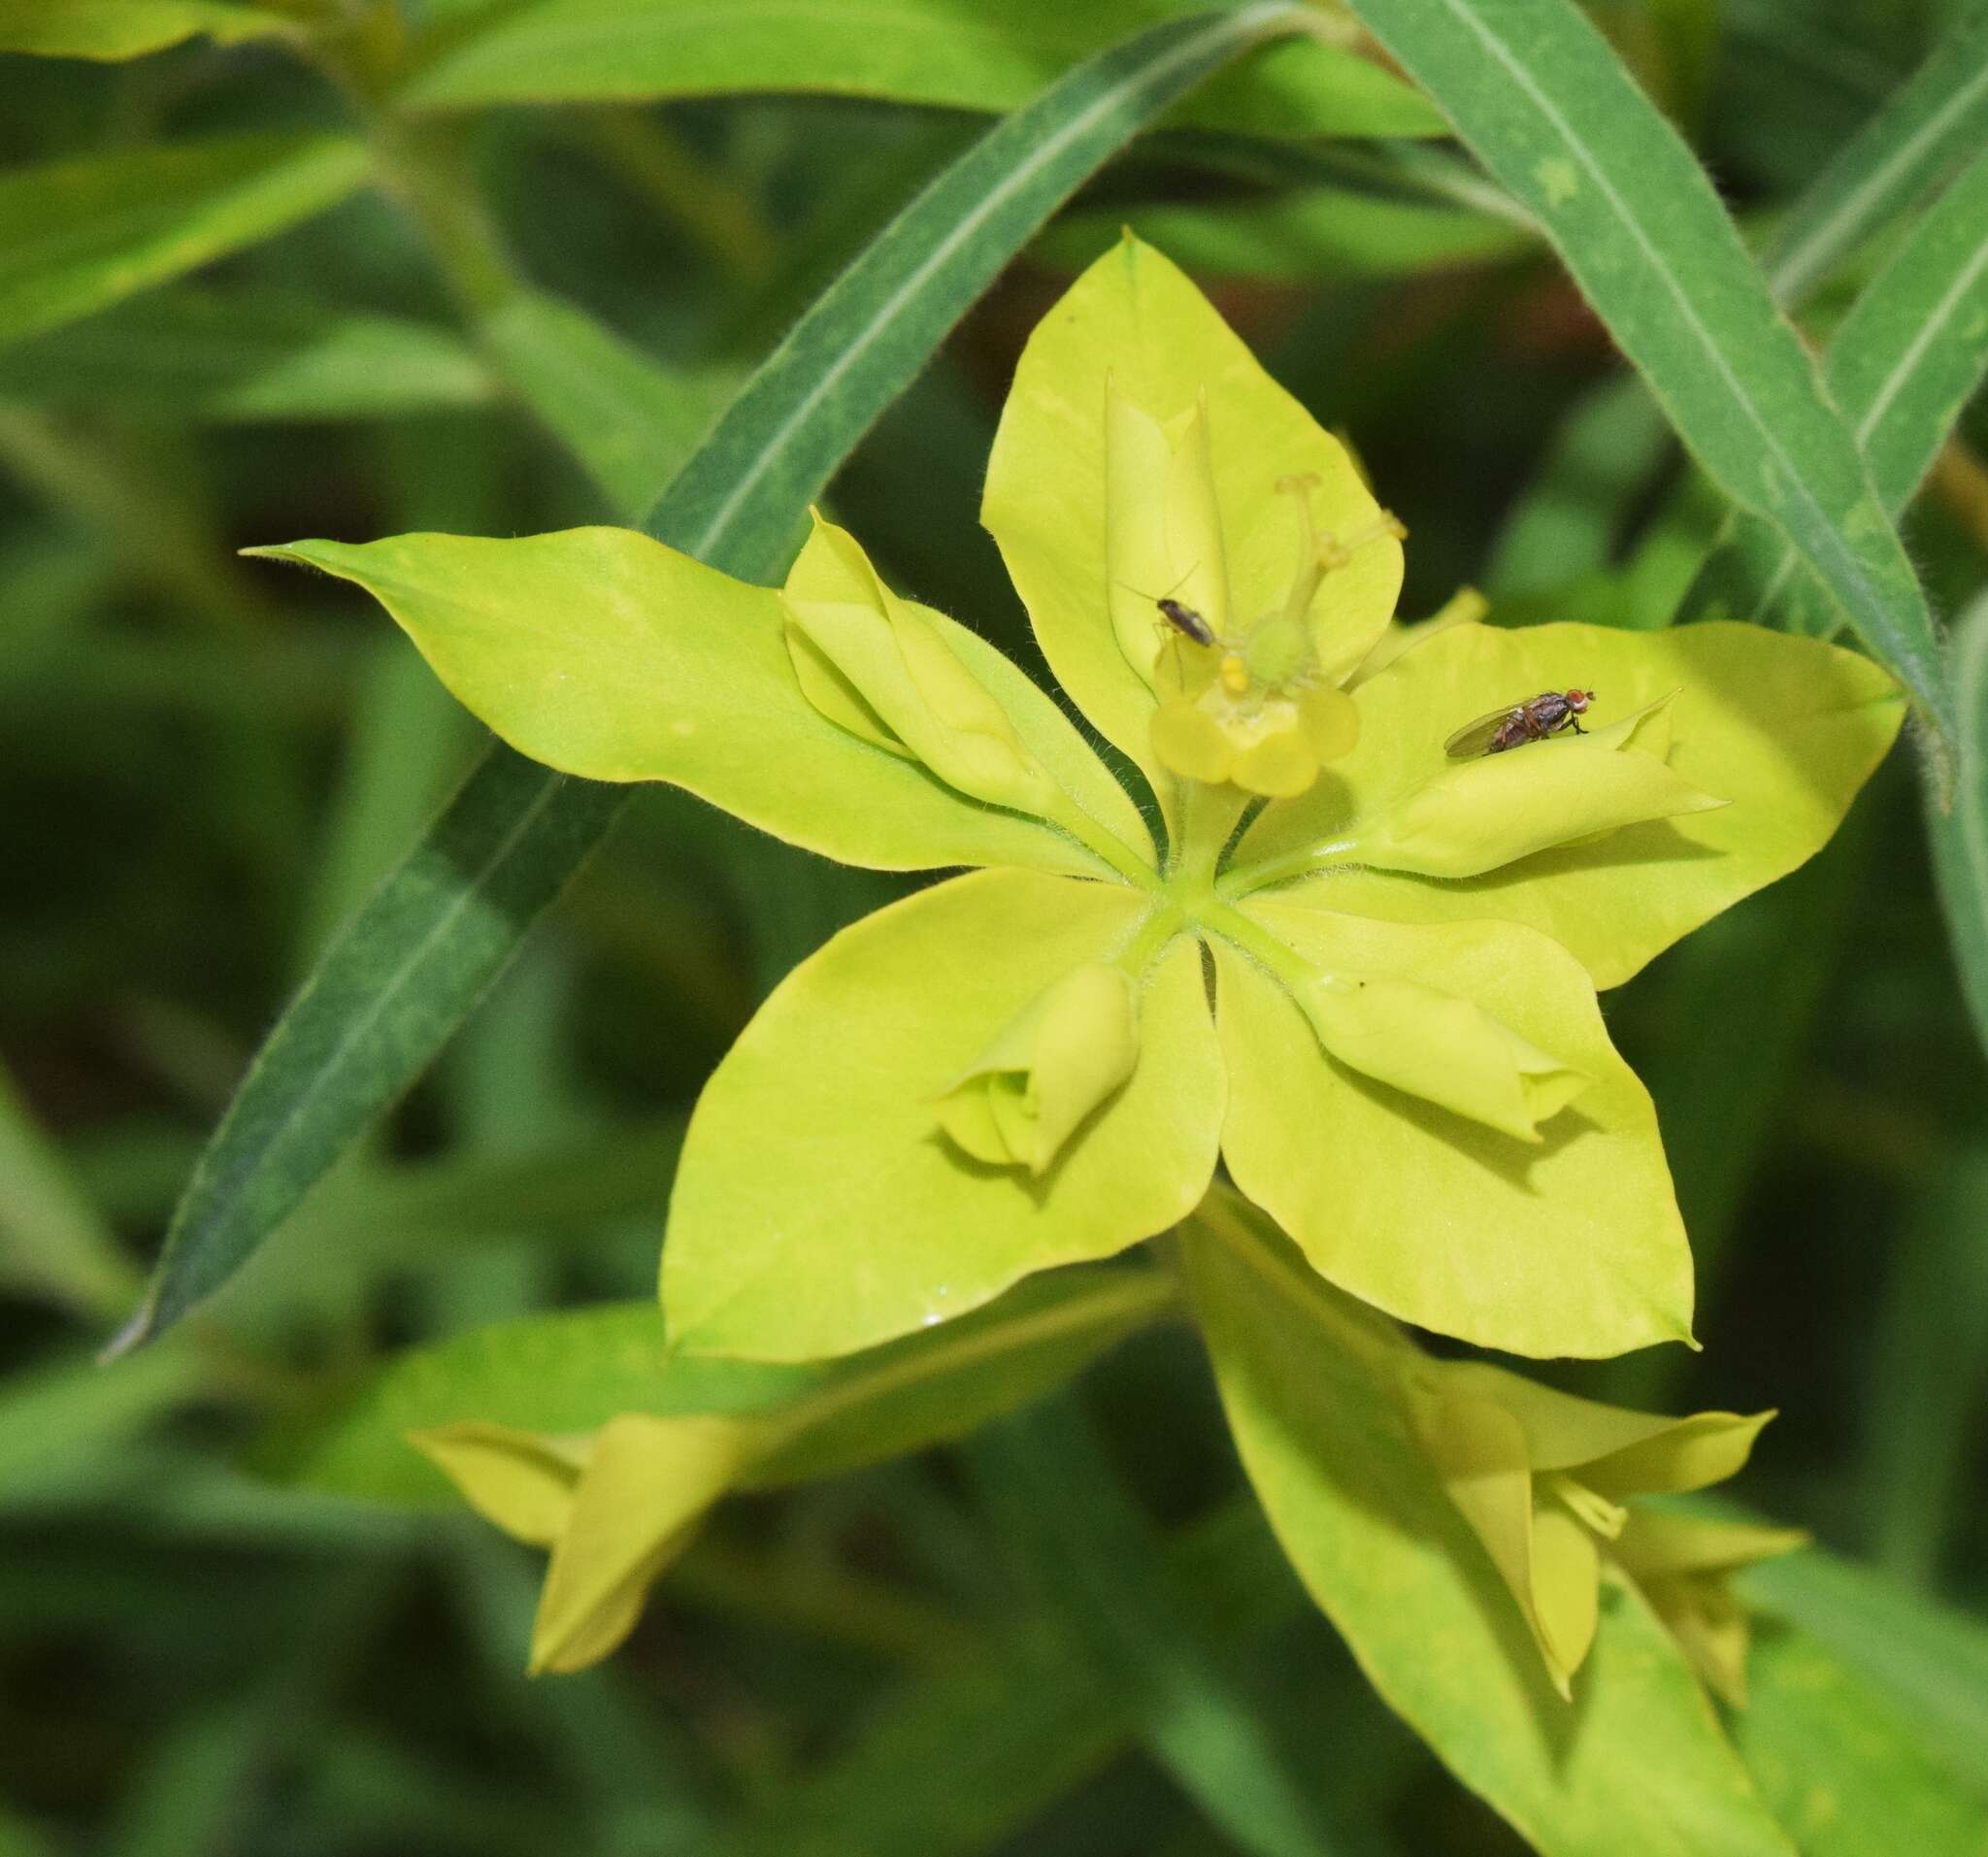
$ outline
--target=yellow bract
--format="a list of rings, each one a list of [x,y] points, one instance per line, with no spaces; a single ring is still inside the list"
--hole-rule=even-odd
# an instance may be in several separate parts
[[[1017,368],[990,462],[981,518],[996,538],[1053,672],[1097,728],[1147,773],[1170,824],[1176,824],[1176,777],[1276,783],[1250,790],[1294,792],[1307,759],[1315,777],[1319,744],[1337,749],[1347,732],[1271,705],[1294,700],[1307,688],[1334,689],[1384,633],[1401,583],[1401,548],[1342,445],[1270,378],[1194,285],[1159,252],[1130,238],[1088,269],[1033,334]],[[1255,726],[1242,733],[1218,775],[1202,775],[1210,732],[1197,724],[1155,731],[1156,659],[1170,640],[1154,601],[1176,597],[1232,647],[1265,617],[1288,616],[1294,584],[1294,495],[1279,484],[1301,482],[1326,563],[1301,612],[1313,659],[1308,675],[1276,689],[1255,670]],[[1234,711],[1209,718],[1225,735],[1241,722]]]
[[[1227,544],[1213,471],[1209,402],[1205,393],[1170,432],[1107,381],[1106,430],[1110,622],[1122,649],[1160,701],[1148,723],[1153,758],[1176,776],[1210,783],[1229,782],[1262,797],[1292,798],[1310,788],[1322,765],[1350,751],[1358,738],[1358,711],[1336,687],[1370,644],[1364,627],[1352,635],[1320,593],[1375,546],[1398,544],[1401,527],[1376,507],[1347,538],[1317,530],[1310,508],[1320,481],[1311,473],[1282,479],[1276,487],[1296,513],[1296,555],[1280,603],[1260,613],[1239,606],[1230,583]]]
[[[1803,1538],[1786,1531],[1742,1530],[1623,1507],[1631,1497],[1700,1489],[1737,1473],[1771,1414],[1706,1413],[1674,1420],[1571,1397],[1483,1363],[1441,1363],[1419,1358],[1404,1370],[1404,1395],[1412,1431],[1520,1608],[1554,1684],[1565,1695],[1594,1638],[1602,1561],[1610,1557],[1652,1587],[1647,1596],[1716,1689],[1731,1698],[1743,1682],[1744,1624],[1736,1610],[1723,1608],[1705,1576],[1798,1545]]]

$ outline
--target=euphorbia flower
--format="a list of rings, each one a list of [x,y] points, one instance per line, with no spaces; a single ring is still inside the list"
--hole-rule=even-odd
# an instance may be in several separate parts
[[[1892,740],[1904,707],[1885,674],[1847,650],[1732,624],[1641,635],[1578,624],[1508,632],[1459,619],[1423,636],[1391,626],[1401,543],[1341,445],[1268,377],[1194,287],[1159,254],[1130,239],[1088,270],[1038,328],[1021,359],[993,451],[983,508],[1048,663],[1075,708],[1145,777],[1166,842],[1051,698],[968,627],[892,593],[849,536],[819,520],[781,591],[742,584],[634,533],[597,528],[506,542],[431,536],[279,549],[373,589],[463,701],[520,750],[590,779],[671,780],[798,845],[877,869],[987,867],[928,888],[840,934],[779,986],[707,1086],[690,1127],[672,1204],[662,1286],[670,1332],[683,1349],[792,1359],[850,1350],[974,1309],[1030,1271],[1115,1252],[1175,1223],[1203,1198],[1218,1160],[1335,1283],[1420,1325],[1524,1353],[1600,1355],[1689,1333],[1690,1267],[1648,1097],[1609,1044],[1596,999],[1689,928],[1813,853]],[[1457,764],[1442,744],[1475,714],[1570,686],[1598,690],[1588,732]]]
[[[1565,1395],[1485,1363],[1441,1363],[1418,1357],[1404,1372],[1404,1395],[1413,1432],[1520,1608],[1553,1683],[1565,1696],[1595,1637],[1603,1564],[1610,1560],[1636,1580],[1711,1686],[1729,1701],[1743,1698],[1745,1620],[1712,1580],[1740,1564],[1787,1551],[1806,1540],[1800,1532],[1721,1523],[1632,1506],[1636,1497],[1699,1490],[1739,1472],[1771,1412],[1745,1416],[1711,1411],[1674,1420]]]

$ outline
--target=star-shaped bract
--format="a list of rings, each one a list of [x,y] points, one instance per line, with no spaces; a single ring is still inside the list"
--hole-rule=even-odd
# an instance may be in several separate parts
[[[991,459],[983,514],[1071,704],[1143,774],[1166,844],[1057,703],[967,626],[895,594],[849,536],[820,518],[781,590],[741,584],[633,532],[596,528],[505,542],[417,535],[358,547],[314,542],[278,549],[371,588],[464,702],[519,750],[589,779],[672,781],[795,844],[875,869],[972,867],[842,932],[777,987],[706,1087],[690,1125],[671,1207],[662,1293],[673,1340],[687,1350],[793,1360],[853,1350],[975,1309],[1031,1271],[1114,1253],[1174,1224],[1202,1199],[1219,1160],[1333,1282],[1421,1326],[1530,1355],[1606,1355],[1690,1332],[1691,1270],[1648,1096],[1610,1045],[1596,999],[1690,928],[1813,853],[1892,741],[1904,707],[1887,675],[1848,650],[1727,623],[1647,635],[1588,626],[1393,625],[1401,543],[1342,446],[1268,376],[1188,280],[1130,238],[1084,274],[1039,326],[1020,361]],[[1587,732],[1457,763],[1442,745],[1479,713],[1573,686],[1596,691]]]

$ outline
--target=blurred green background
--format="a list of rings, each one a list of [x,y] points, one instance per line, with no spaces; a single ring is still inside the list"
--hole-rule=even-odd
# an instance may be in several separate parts
[[[0,347],[0,1852],[1192,1852],[1228,1850],[1143,1745],[1140,1704],[1065,1631],[969,1446],[724,1509],[622,1654],[587,1675],[528,1683],[521,1674],[537,1565],[463,1512],[383,1512],[258,1481],[243,1459],[272,1421],[324,1400],[386,1351],[540,1309],[650,1294],[675,1142],[705,1076],[772,983],[836,929],[907,885],[793,852],[671,792],[647,792],[388,1127],[170,1344],[94,1368],[255,1045],[336,924],[413,843],[479,748],[479,735],[375,608],[350,590],[233,556],[244,545],[431,528],[511,535],[626,516],[834,271],[985,122],[965,113],[793,96],[480,110],[453,119],[450,153],[522,272],[654,361],[656,456],[586,467],[500,381],[420,224],[370,191],[84,320]],[[1900,1757],[1988,1774],[1988,1119],[1983,1064],[1934,903],[1911,752],[1903,749],[1816,863],[1694,936],[1607,1001],[1612,1033],[1655,1095],[1700,1269],[1702,1355],[1673,1350],[1565,1374],[1566,1384],[1675,1409],[1780,1407],[1738,1495],[1840,1555],[1762,1571],[1760,1589],[1867,1675]],[[983,301],[842,471],[832,503],[896,582],[1035,662],[1019,612],[974,513],[1002,391],[1022,336],[1074,269],[1129,220],[1192,269],[1278,377],[1351,443],[1409,532],[1407,616],[1474,581],[1503,617],[1666,618],[1718,517],[1564,275],[1495,201],[1407,178],[1356,142],[1278,148],[1180,128],[1147,137],[1107,170]],[[1217,1562],[1253,1683],[1348,1852],[1471,1852],[1518,1846],[1382,1708],[1291,1582],[1247,1501],[1195,1344],[1166,1331],[1123,1346],[1081,1385],[1128,1478],[1192,1567]],[[1611,1],[1592,9],[1751,225],[1765,225],[1916,64],[1955,9],[1912,0]],[[190,43],[125,64],[0,57],[0,160],[17,169],[201,135],[346,125],[339,90],[282,47]],[[1911,514],[1906,538],[1940,612],[1965,606],[1988,577],[1979,407]]]

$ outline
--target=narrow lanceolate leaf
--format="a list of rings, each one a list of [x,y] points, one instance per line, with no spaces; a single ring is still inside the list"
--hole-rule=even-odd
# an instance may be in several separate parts
[[[437,323],[333,309],[299,297],[252,291],[221,293],[189,284],[152,290],[107,312],[0,350],[0,393],[20,400],[83,408],[111,404],[133,411],[228,422],[384,418],[487,402],[497,390],[490,373],[457,335]]]
[[[1825,364],[1830,390],[1860,444],[1884,510],[1894,520],[1907,507],[1988,366],[1988,155],[1982,155],[1929,209],[1878,276],[1867,286],[1832,340]],[[1715,609],[1762,623],[1827,637],[1842,623],[1839,607],[1822,590],[1782,533],[1756,518],[1741,516],[1687,594],[1683,613],[1690,617]]]
[[[348,1145],[417,1076],[510,958],[531,922],[606,833],[625,791],[562,777],[497,746],[418,847],[353,918],[266,1042],[179,1207],[149,1291],[122,1339],[130,1346],[171,1323],[232,1274]],[[769,577],[779,570],[807,506],[876,416],[919,370],[955,320],[1066,197],[1118,148],[1212,70],[1299,20],[1302,9],[1267,4],[1165,22],[1077,67],[1023,111],[995,127],[906,208],[791,332],[649,515],[649,532],[733,575]]]
[[[1730,499],[1772,521],[1839,605],[1865,641],[1911,691],[1945,746],[1955,737],[1951,688],[1924,598],[1845,423],[1831,405],[1794,331],[1777,314],[1764,281],[1702,169],[1572,0],[1356,0],[1355,11],[1439,103],[1491,173],[1534,215],[1688,446]]]
[[[1937,882],[1964,990],[1983,1050],[1988,1052],[1988,598],[1977,601],[1954,629],[1953,645],[1962,724],[1962,735],[1954,805],[1949,813],[1928,809]]]
[[[349,922],[262,1047],[202,1156],[178,1209],[148,1296],[116,1346],[135,1344],[219,1286],[299,1201],[347,1144],[427,1062],[508,961],[521,935],[604,835],[622,799],[620,790],[558,776],[502,749],[478,766],[424,840]]]
[[[295,24],[279,15],[231,0],[0,0],[0,50],[115,62],[133,58],[203,34],[223,45],[296,30]]]
[[[1073,71],[1033,105],[1000,124],[926,188],[822,297],[763,366],[646,525],[660,538],[740,575],[771,575],[786,555],[795,515],[822,485],[854,438],[893,399],[961,314],[1079,182],[1165,108],[1216,67],[1274,33],[1294,29],[1298,11],[1275,2],[1178,20],[1139,35]]]
[[[0,343],[61,325],[277,233],[339,202],[361,184],[368,170],[363,145],[349,138],[260,134],[142,148],[18,170],[0,180]]]
[[[1195,0],[1099,0],[1058,11],[1034,0],[980,0],[964,15],[955,0],[896,0],[886,16],[860,0],[732,0],[715,14],[704,0],[532,0],[498,15],[473,32],[450,31],[431,61],[407,83],[398,100],[408,107],[456,109],[502,103],[637,99],[799,90],[989,112],[1016,109],[1074,66],[1169,15],[1191,15]],[[1188,105],[1190,119],[1257,136],[1389,137],[1440,134],[1441,117],[1398,77],[1347,48],[1308,38],[1268,50]]]
[[[1952,165],[1977,151],[1988,138],[1988,7],[1968,8],[1925,64],[1858,133],[1806,190],[1779,226],[1762,257],[1773,289],[1783,303],[1798,304],[1847,254],[1898,218]]]

